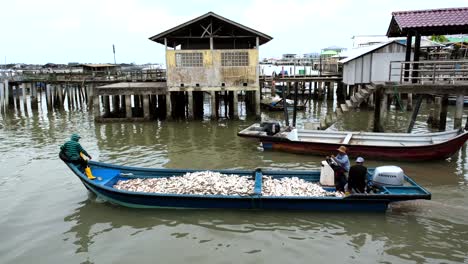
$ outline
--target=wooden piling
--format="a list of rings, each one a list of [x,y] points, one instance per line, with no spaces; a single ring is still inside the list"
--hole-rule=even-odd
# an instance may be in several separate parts
[[[463,108],[464,104],[464,95],[462,94],[458,94],[456,98],[456,105],[454,121],[454,129],[458,129],[462,127]]]
[[[432,124],[432,128],[438,128],[440,124],[441,108],[442,102],[442,98],[439,96],[437,96],[435,97],[434,110]]]
[[[448,108],[448,95],[444,95],[442,98],[442,102],[441,109],[440,118],[439,131],[445,131],[446,129],[447,114]]]
[[[149,96],[147,95],[142,95],[143,103],[143,116],[145,120],[149,120],[150,118],[149,100]]]
[[[413,97],[411,93],[408,93],[407,96],[407,106],[406,110],[409,111],[413,110]]]
[[[383,87],[379,86],[376,87],[375,96],[374,121],[373,130],[373,132],[384,132],[384,129],[382,124],[383,116],[382,109],[386,109],[386,102],[384,102],[384,100],[387,96],[384,94]]]

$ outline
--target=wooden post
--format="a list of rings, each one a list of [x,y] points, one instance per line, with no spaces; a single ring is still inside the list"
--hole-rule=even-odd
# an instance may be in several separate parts
[[[132,118],[132,112],[131,99],[131,95],[125,95],[125,104],[126,118]]]
[[[27,104],[26,89],[26,85],[24,82],[22,85],[21,83],[22,95],[23,104],[24,106],[24,110],[27,110]]]
[[[149,100],[149,95],[145,94],[143,96],[142,94],[143,100],[143,110],[144,116],[143,116],[145,120],[149,120],[150,119],[150,115]]]
[[[412,115],[409,126],[408,125],[407,133],[411,133],[412,130],[414,126],[415,121],[419,111],[422,101],[424,96],[423,95],[419,95],[416,105],[416,106],[412,114]]]
[[[187,119],[192,120],[194,117],[194,113],[193,111],[194,107],[193,100],[193,92],[191,91],[187,91],[188,97],[188,103],[187,107],[188,109],[187,113],[188,113]]]
[[[102,96],[104,97],[103,107],[104,109],[104,116],[107,117],[109,116],[110,112],[110,103],[109,96],[107,95]],[[74,88],[73,91],[74,89],[74,93],[76,92]],[[75,95],[74,97],[76,97]]]
[[[442,98],[442,102],[441,109],[440,118],[439,131],[445,131],[446,127],[447,116],[448,106],[448,95],[444,95]]]
[[[100,118],[100,104],[99,95],[95,95],[93,98],[93,108],[94,116],[96,120]],[[70,106],[69,104],[69,108],[70,110]]]
[[[456,100],[456,107],[454,121],[454,129],[458,129],[462,127],[463,108],[464,104],[464,95],[462,94],[458,94]]]
[[[273,98],[276,94],[276,83],[273,79],[271,85],[271,95]]]
[[[411,32],[408,32],[406,42],[406,47],[405,62],[410,62],[411,60],[412,42],[412,37]],[[404,72],[404,81],[406,82],[408,81],[410,65],[411,64],[407,63],[404,66],[405,71]]]
[[[440,124],[441,108],[442,103],[442,99],[440,96],[436,96],[435,98],[434,109],[434,114],[432,124],[432,128],[438,128]]]
[[[298,91],[298,84],[297,80],[294,84],[294,95],[293,112],[293,121],[292,126],[295,127],[296,127],[296,123],[297,109]]]
[[[46,97],[47,109],[51,109],[52,102],[50,101],[52,101],[51,96],[51,86],[50,84],[46,84],[46,88],[45,86],[46,92]]]
[[[59,107],[60,109],[64,109],[63,98],[63,89],[62,85],[58,85],[57,88],[58,86],[58,95]]]
[[[31,108],[33,109],[37,109],[38,107],[37,91],[37,87],[36,87],[35,83],[32,83],[31,88],[31,93],[30,97],[31,103]]]
[[[381,120],[383,119],[381,115],[382,115],[382,113],[381,108],[386,109],[386,107],[383,102],[383,100],[386,96],[383,92],[383,87],[379,85],[376,87],[375,94],[375,102],[374,115],[374,119],[373,132],[382,132],[384,131]]]
[[[216,100],[216,96],[215,91],[211,91],[210,94],[210,98],[211,114],[211,119],[215,120],[217,116],[216,111],[217,113]]]
[[[171,96],[171,92],[168,91],[166,94],[166,120],[171,120],[172,118],[172,105]]]
[[[413,109],[413,102],[412,98],[413,98],[411,93],[408,93],[407,96],[407,109],[405,110],[410,111]]]
[[[414,53],[413,62],[419,62],[420,51],[421,35],[421,34],[417,32],[415,36],[415,42]],[[412,83],[417,83],[418,81],[419,73],[418,68],[419,70],[419,65],[418,63],[414,63],[413,65],[412,78]]]

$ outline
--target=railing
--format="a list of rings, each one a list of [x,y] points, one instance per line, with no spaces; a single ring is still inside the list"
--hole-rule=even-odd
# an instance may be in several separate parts
[[[394,61],[390,61],[389,76],[388,81],[393,82],[406,83],[429,84],[453,84],[463,82],[468,82],[468,60],[463,60],[459,61],[420,61],[416,62]]]
[[[128,82],[161,81],[166,81],[166,74],[165,70],[139,70],[117,71],[113,72],[107,71],[97,71],[85,73],[81,72],[65,71],[50,71],[38,70],[6,71],[0,72],[0,79],[7,79],[11,81],[22,82],[83,82],[87,81],[94,82]]]

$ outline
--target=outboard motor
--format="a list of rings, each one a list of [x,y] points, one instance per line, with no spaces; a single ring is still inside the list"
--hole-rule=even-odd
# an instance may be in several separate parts
[[[281,127],[279,122],[263,122],[259,125],[263,128],[263,132],[264,130],[268,136],[271,136],[279,132]]]
[[[380,187],[383,186],[403,186],[404,180],[404,173],[402,169],[400,167],[396,166],[379,166],[381,167],[376,167],[373,175],[372,180],[373,185]]]

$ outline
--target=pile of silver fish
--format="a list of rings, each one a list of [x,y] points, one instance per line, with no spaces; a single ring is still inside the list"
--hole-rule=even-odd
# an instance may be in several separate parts
[[[319,184],[308,182],[302,179],[295,177],[286,177],[278,179],[275,179],[270,176],[263,176],[262,191],[262,196],[301,196],[316,197],[335,196],[340,197],[343,195],[339,192],[329,192],[323,189]]]
[[[207,171],[201,171],[199,172],[187,173],[181,176],[176,176],[165,178],[139,178],[124,180],[119,180],[114,186],[115,189],[137,192],[176,194],[216,195],[231,195],[248,196],[254,194],[254,180],[250,176],[228,175],[217,172]],[[328,192],[319,185],[305,181],[296,177],[275,179],[270,176],[263,176],[262,181],[262,195],[267,196],[310,196],[314,197],[335,196],[343,196],[338,192]]]
[[[187,173],[182,176],[176,176],[165,178],[149,178],[145,179],[141,178],[125,180],[119,180],[113,187],[117,189],[138,192],[164,193],[175,194],[186,194],[209,195],[236,195],[243,196],[252,195],[254,192],[254,181],[249,176],[228,175],[210,171],[201,171],[199,172]]]

